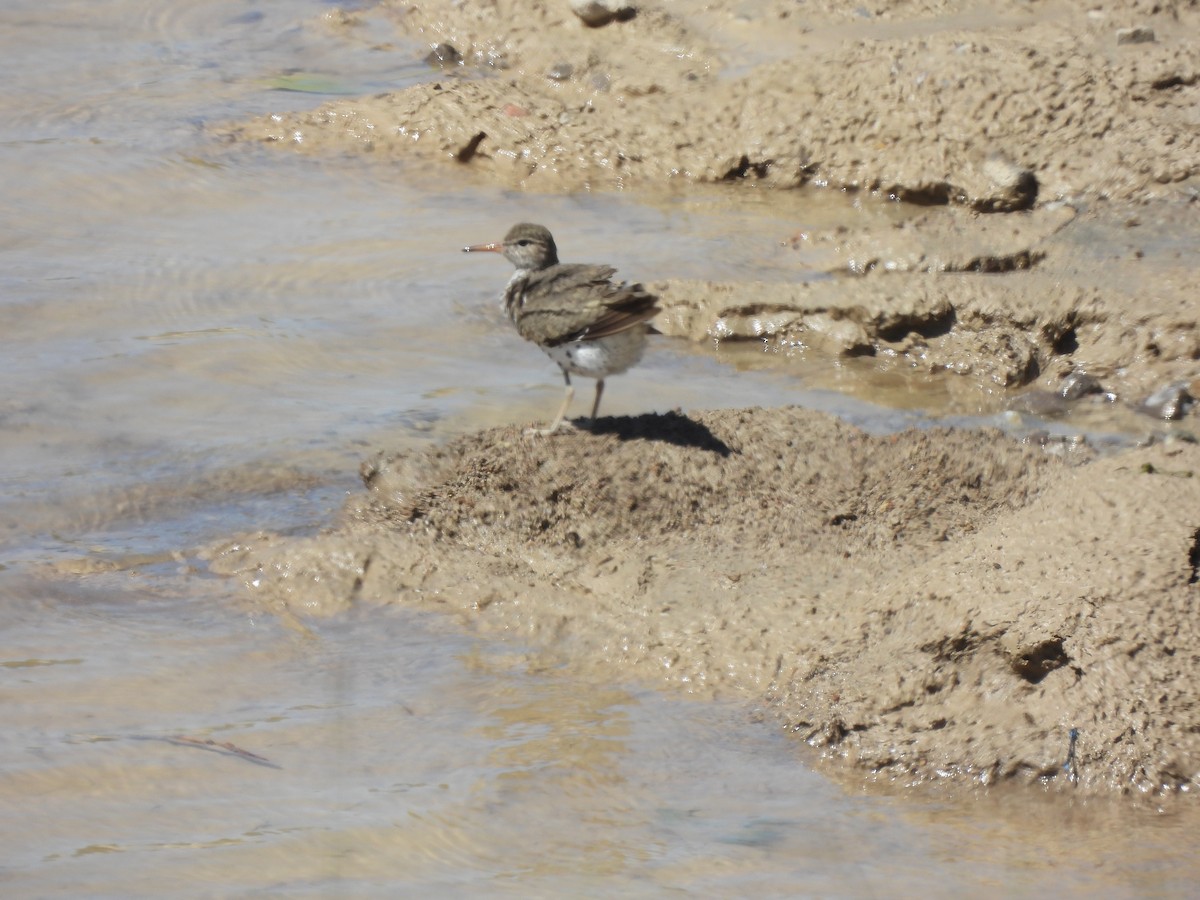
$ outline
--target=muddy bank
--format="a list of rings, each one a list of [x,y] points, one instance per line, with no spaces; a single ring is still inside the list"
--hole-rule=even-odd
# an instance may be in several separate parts
[[[666,312],[658,324],[663,331],[698,341],[753,343],[769,350],[829,357],[867,356],[917,372],[963,375],[983,390],[1031,388],[1033,401],[1049,412],[1051,396],[1069,400],[1081,375],[1088,377],[1088,393],[1162,417],[1194,421],[1193,400],[1200,395],[1200,305],[1195,301],[1200,284],[1190,261],[1200,249],[1200,205],[1153,204],[1135,209],[1103,205],[1084,212],[1053,205],[1032,211],[985,217],[951,209],[927,212],[889,228],[846,226],[831,234],[802,229],[786,241],[809,268],[808,279],[789,284],[664,281],[650,285],[662,295]],[[1182,398],[1164,414],[1163,397]]]
[[[1019,3],[971,17],[956,3],[917,4],[890,11],[794,9],[792,4],[640,6],[636,18],[602,28],[586,28],[563,1],[539,0],[516,9],[433,0],[418,5],[387,1],[379,7],[407,40],[380,52],[426,55],[447,77],[399,92],[331,102],[310,113],[274,115],[222,130],[229,139],[273,142],[314,154],[353,148],[394,155],[414,154],[467,164],[533,189],[604,188],[665,179],[713,181],[750,178],[779,188],[815,183],[875,192],[918,203],[961,203],[982,211],[1028,208],[1041,199],[1105,196],[1127,200],[1177,195],[1177,184],[1200,173],[1200,137],[1193,126],[1200,68],[1195,10],[1184,4],[1094,12],[1084,5],[1064,4],[1035,19]],[[330,29],[352,36],[363,14],[343,11],[326,17]],[[1117,33],[1129,24],[1150,28],[1154,39],[1130,42]]]
[[[464,170],[536,191],[635,189],[646,194],[679,183],[730,182],[763,190],[822,186],[926,209],[893,228],[812,230],[802,223],[776,239],[795,248],[797,283],[825,274],[860,277],[822,285],[661,283],[668,331],[697,340],[761,341],[770,349],[886,358],[916,370],[971,376],[983,390],[1032,388],[1051,397],[1080,372],[1095,380],[1095,391],[1132,406],[1186,415],[1199,386],[1198,279],[1187,260],[1200,250],[1200,204],[1195,203],[1200,145],[1194,112],[1200,97],[1200,15],[1193,6],[1129,3],[1102,11],[1068,3],[1032,16],[1022,4],[1002,4],[987,15],[952,3],[794,9],[789,3],[641,6],[634,18],[588,29],[563,1],[528,3],[517,17],[504,6],[469,6],[435,0],[417,5],[386,2],[362,11],[336,11],[320,20],[333,41],[367,34],[366,17],[385,17],[399,38],[377,52],[429,58],[434,80],[405,90],[331,101],[307,112],[283,113],[214,128],[230,145],[261,143],[323,158],[348,152],[439,161],[449,178]]]
[[[1077,785],[1081,793],[1170,792],[1188,788],[1200,770],[1195,711],[1200,673],[1194,619],[1200,551],[1200,447],[1180,442],[1093,461],[1084,447],[1024,445],[998,433],[936,430],[872,437],[822,414],[786,408],[601,419],[595,430],[531,442],[516,427],[482,432],[412,457],[381,457],[363,466],[367,492],[350,500],[336,529],[304,540],[259,534],[213,548],[211,566],[239,577],[280,609],[325,614],[357,602],[414,604],[452,611],[474,626],[560,649],[574,667],[598,677],[643,678],[701,695],[735,695],[764,704],[823,755],[905,783],[951,780],[1064,782],[1069,729],[1078,728]]]

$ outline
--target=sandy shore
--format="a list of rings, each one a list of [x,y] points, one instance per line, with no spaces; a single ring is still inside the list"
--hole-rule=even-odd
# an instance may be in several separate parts
[[[446,606],[481,626],[568,648],[575,666],[763,700],[810,745],[886,780],[1041,781],[1084,792],[1172,793],[1190,789],[1200,774],[1194,607],[1200,593],[1200,449],[1183,438],[1103,458],[1071,443],[1024,444],[998,434],[948,430],[873,437],[819,414],[787,409],[601,419],[595,429],[530,443],[517,426],[468,436],[423,456],[384,456],[363,467],[367,490],[325,536],[300,540],[260,534],[213,549],[213,568],[241,576],[279,604],[322,613],[364,600]],[[1192,428],[1200,385],[1200,289],[1194,263],[1200,243],[1200,9],[1132,2],[1098,11],[1064,2],[1031,15],[1024,4],[1000,4],[986,16],[946,2],[796,11],[790,3],[644,6],[632,20],[586,29],[565,4],[533,2],[516,28],[512,8],[384,4],[401,37],[442,46],[446,77],[416,88],[228,126],[220,137],[309,154],[417,155],[533,190],[617,189],[727,180],[765,191],[821,185],[858,201],[920,205],[895,228],[780,234],[779,239],[819,260],[822,277],[787,285],[661,282],[663,331],[695,340],[776,342],[830,356],[861,356],[963,379],[983,390],[1025,388],[1024,401],[1046,411],[1082,402],[1123,403]],[[358,13],[331,13],[322,27],[353,35]],[[1064,770],[1072,728],[1078,733],[1073,766]]]

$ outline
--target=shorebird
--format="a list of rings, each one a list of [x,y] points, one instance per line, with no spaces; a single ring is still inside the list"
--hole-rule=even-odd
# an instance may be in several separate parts
[[[530,429],[531,433],[548,435],[560,430],[574,394],[570,374],[597,379],[591,421],[596,421],[606,376],[623,373],[642,358],[650,320],[661,311],[656,298],[639,284],[614,283],[611,279],[616,270],[608,265],[559,264],[555,242],[550,232],[541,225],[522,223],[512,227],[502,241],[465,247],[463,252],[499,252],[517,268],[503,292],[503,308],[521,336],[542,348],[562,369],[566,387],[565,398],[552,424],[546,429]]]

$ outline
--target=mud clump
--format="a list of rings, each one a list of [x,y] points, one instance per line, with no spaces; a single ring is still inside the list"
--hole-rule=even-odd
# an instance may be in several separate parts
[[[954,509],[963,503],[983,507],[1012,500],[1009,493],[993,497],[981,486],[994,484],[997,467],[1009,467],[1004,480],[1010,482],[1041,457],[1000,460],[988,453],[957,457],[945,447],[952,431],[911,432],[904,440],[878,440],[835,420],[822,421],[822,428],[812,431],[796,425],[808,415],[796,410],[746,410],[713,420],[674,413],[602,419],[591,429],[559,440],[539,441],[493,432],[464,437],[430,453],[420,471],[385,457],[369,465],[367,480],[375,499],[360,515],[402,522],[437,539],[516,554],[529,547],[610,552],[616,541],[684,540],[721,533],[731,522],[739,524],[739,540],[784,545],[803,536],[807,544],[822,536],[842,542],[847,532],[855,532],[866,545],[897,540],[890,523],[901,523],[903,533],[943,533],[954,526]],[[887,488],[864,485],[862,474],[882,466],[894,474]],[[1001,438],[997,431],[970,437],[979,446]],[[771,446],[763,447],[762,432],[771,433]]]

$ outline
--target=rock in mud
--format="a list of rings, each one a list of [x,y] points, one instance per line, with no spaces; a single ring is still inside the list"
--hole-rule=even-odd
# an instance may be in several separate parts
[[[572,11],[589,27],[601,27],[615,21],[625,21],[636,16],[636,8],[617,0],[569,0]]]

